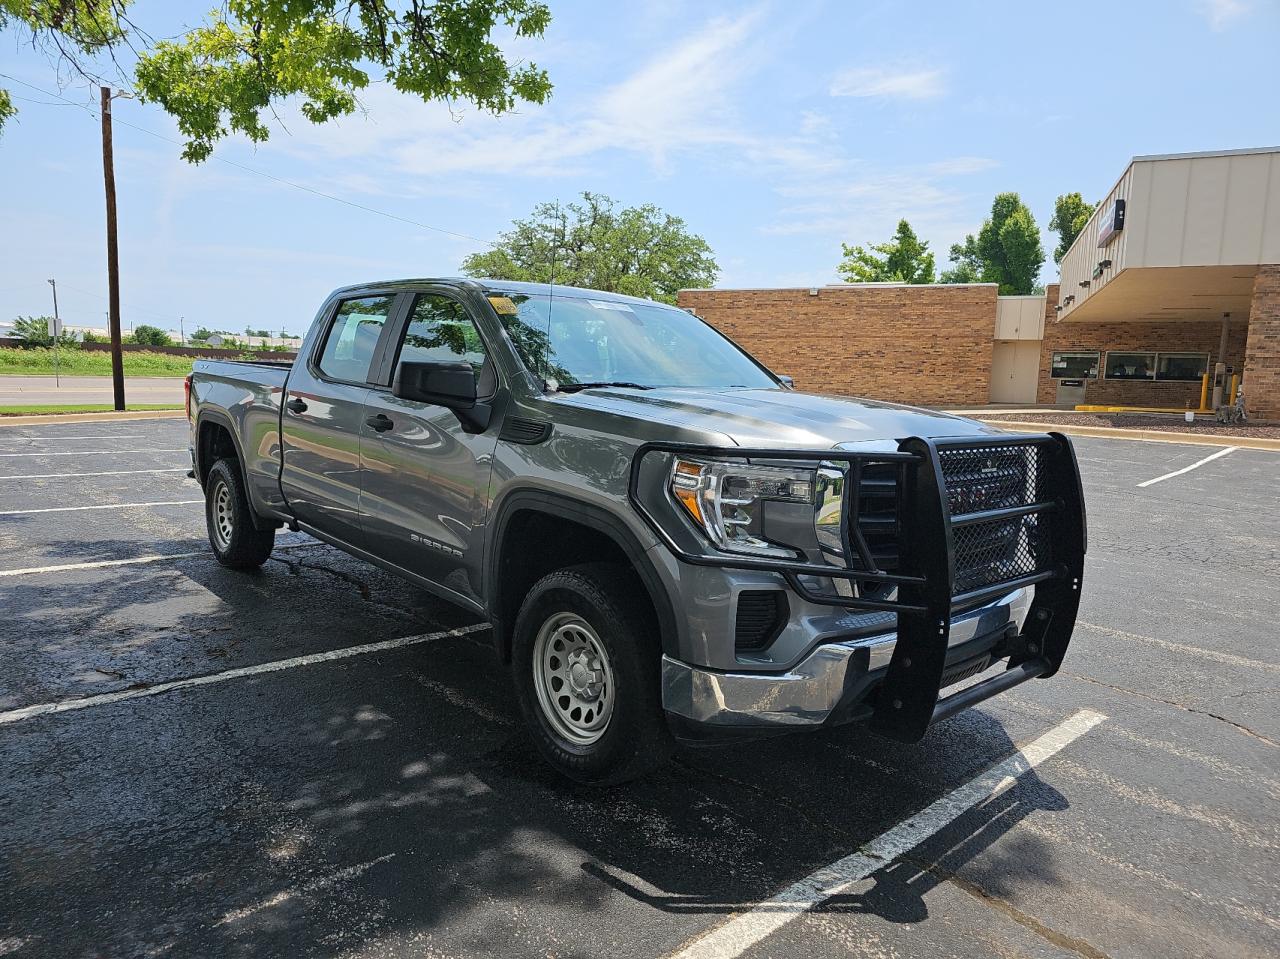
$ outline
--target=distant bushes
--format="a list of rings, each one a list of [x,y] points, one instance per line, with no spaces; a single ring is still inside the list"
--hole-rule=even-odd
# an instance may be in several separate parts
[[[131,376],[183,376],[192,370],[193,357],[144,351],[126,351],[123,355],[124,373]],[[0,348],[0,374],[21,375],[52,375],[54,371],[54,349],[42,346],[31,348]],[[97,375],[108,376],[112,373],[110,352],[82,350],[78,348],[61,348],[57,350],[58,371],[64,375]]]

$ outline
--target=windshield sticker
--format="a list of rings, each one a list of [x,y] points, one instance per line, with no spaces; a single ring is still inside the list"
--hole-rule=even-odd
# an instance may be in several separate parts
[[[593,299],[588,299],[588,303],[597,309],[606,310],[613,310],[631,313],[635,313],[634,309],[626,303],[613,301],[605,301]]]
[[[516,305],[510,297],[501,295],[493,295],[486,297],[495,310],[501,316],[509,316],[518,314],[518,309]]]

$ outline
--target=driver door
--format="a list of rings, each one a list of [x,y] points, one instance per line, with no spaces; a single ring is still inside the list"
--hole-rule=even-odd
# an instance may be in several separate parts
[[[370,549],[379,557],[476,601],[479,597],[469,569],[477,569],[487,505],[490,468],[498,430],[495,426],[475,435],[464,430],[453,410],[395,396],[383,386],[367,394],[361,428],[361,520]],[[392,374],[401,361],[468,361],[473,367],[479,398],[491,397],[499,387],[495,364],[466,305],[444,290],[416,293],[393,349]]]

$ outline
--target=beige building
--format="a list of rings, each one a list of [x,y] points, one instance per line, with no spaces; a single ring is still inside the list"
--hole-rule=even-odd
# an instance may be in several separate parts
[[[1280,148],[1134,158],[1061,262],[1061,281],[1035,296],[997,296],[994,285],[840,284],[813,288],[685,290],[677,301],[733,336],[778,371],[794,375],[800,387],[930,405],[1001,403],[1120,406],[1172,410],[1200,407],[1203,379],[1207,373],[1226,402],[1241,377],[1251,418],[1280,421]]]
[[[1092,338],[1100,355],[1098,369],[1085,379],[1085,392],[1104,399],[1113,395],[1131,403],[1148,394],[1156,406],[1178,393],[1170,384],[1197,379],[1201,371],[1209,372],[1226,395],[1233,377],[1243,375],[1247,407],[1255,418],[1280,419],[1280,148],[1136,157],[1101,203],[1059,266],[1062,275],[1052,323],[1076,331],[1054,339],[1082,343]],[[1054,380],[1052,360],[1042,379]]]

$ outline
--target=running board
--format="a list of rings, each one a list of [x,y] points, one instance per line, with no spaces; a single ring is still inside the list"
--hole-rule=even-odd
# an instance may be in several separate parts
[[[934,707],[930,724],[939,722],[1025,682],[1044,675],[1050,671],[1050,663],[1042,658],[1036,658],[1022,663],[988,679],[939,700]]]

